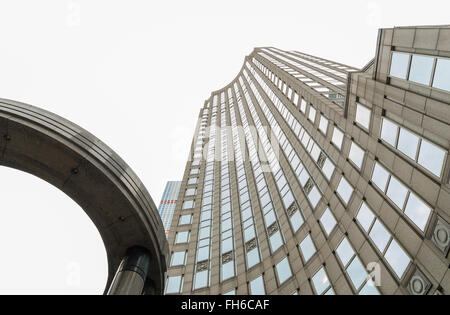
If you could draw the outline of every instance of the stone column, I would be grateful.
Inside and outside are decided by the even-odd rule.
[[[110,287],[108,291],[108,295],[142,295],[150,263],[150,254],[148,250],[142,247],[136,247],[128,248],[126,255],[122,260]]]

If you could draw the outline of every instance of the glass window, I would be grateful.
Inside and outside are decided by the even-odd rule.
[[[200,247],[197,252],[197,261],[202,261],[208,259],[209,259],[209,252],[210,254],[209,246],[204,246],[206,247]]]
[[[249,286],[250,284],[250,294],[253,295],[265,295],[264,284],[262,276],[259,276],[259,277],[251,281],[250,280]]]
[[[197,272],[195,275],[194,291],[196,289],[197,289],[206,287],[208,284],[208,270],[203,270],[205,271]]]
[[[410,70],[409,80],[415,82],[422,84],[429,85],[434,63],[434,58],[432,57],[416,55],[413,55],[412,58]]]
[[[322,115],[321,116],[319,126],[320,131],[325,135],[326,135],[328,126],[328,119],[326,118]]]
[[[368,281],[361,290],[360,289],[359,295],[379,295],[379,293],[377,289],[375,287],[373,283],[374,282]]]
[[[190,188],[186,190],[185,196],[192,196],[196,194],[196,188]]]
[[[258,250],[259,249],[255,248],[248,252],[247,253],[247,260],[248,268],[250,268],[259,263],[260,262],[259,257]]]
[[[172,254],[171,265],[171,266],[175,266],[184,265],[185,263],[186,252],[184,251],[180,252],[175,252]]]
[[[347,239],[345,237],[336,250],[337,253],[341,261],[344,266],[345,267],[355,254],[354,250],[353,249]]]
[[[349,158],[357,167],[361,169],[364,157],[364,152],[356,143],[352,142],[349,154]]]
[[[356,106],[356,122],[367,129],[369,129],[371,113],[371,110],[362,105],[361,105],[357,103]]]
[[[302,97],[300,108],[300,109],[305,115],[306,109],[306,102]]]
[[[236,294],[236,290],[234,289],[225,293],[222,294],[224,295],[235,295]]]
[[[222,280],[224,281],[230,278],[234,277],[235,273],[234,272],[234,261],[230,261],[222,265]]]
[[[445,151],[424,139],[422,139],[420,151],[418,159],[418,163],[430,171],[435,175],[440,178],[443,166],[445,157]]]
[[[337,189],[337,191],[340,196],[345,203],[348,203],[352,195],[353,191],[353,189],[346,179],[343,177],[342,177]]]
[[[197,168],[193,169],[191,169],[190,174],[191,175],[199,174],[199,169]]]
[[[390,245],[385,255],[386,260],[387,260],[399,278],[401,278],[406,270],[410,262],[409,256],[408,256],[395,240],[393,240]]]
[[[447,59],[437,58],[436,70],[435,71],[433,82],[433,87],[441,89],[448,91],[450,91],[450,59]]]
[[[396,141],[398,130],[398,126],[386,119],[383,119],[382,125],[381,138],[382,139],[391,145],[395,147],[396,145]]]
[[[342,131],[337,127],[335,126],[332,138],[332,142],[340,149],[341,149],[344,135]]]
[[[303,225],[304,221],[301,215],[300,211],[296,211],[290,218],[290,220],[294,233]]]
[[[368,232],[372,224],[375,217],[373,213],[369,208],[365,202],[363,202],[357,216],[357,219],[366,232]]]
[[[311,120],[313,124],[315,121],[316,113],[316,109],[315,111],[314,107],[310,106],[309,117],[308,115],[309,120]]]
[[[389,176],[389,173],[382,167],[377,163],[376,162],[374,169],[372,177],[372,182],[375,183],[384,193],[386,186]]]
[[[327,275],[324,268],[323,267],[312,277],[312,281],[314,285],[316,291],[319,295],[323,293],[330,285],[330,283]]]
[[[316,207],[321,198],[321,195],[319,191],[315,185],[311,190],[309,194],[308,193],[308,198],[311,203],[313,209]]]
[[[194,178],[190,178],[187,183],[187,185],[197,184],[198,180],[198,178],[196,177]]]
[[[173,276],[168,278],[166,286],[166,293],[179,293],[181,289],[182,284],[183,276]]]
[[[320,219],[320,221],[327,235],[328,237],[336,225],[337,223],[329,208],[327,208]]]
[[[374,242],[378,249],[383,253],[385,248],[391,237],[391,236],[384,226],[381,224],[379,220],[377,220],[374,225],[369,235]]]
[[[404,204],[408,191],[408,189],[394,177],[391,177],[391,178],[386,195],[401,209],[403,209]]]
[[[405,214],[423,231],[424,231],[430,215],[431,213],[431,209],[413,193],[410,193],[405,210]]]
[[[400,128],[399,140],[398,141],[398,146],[397,148],[406,155],[415,161],[416,157],[417,149],[419,141],[419,137],[418,137],[410,132],[403,128]]]
[[[175,245],[176,244],[184,243],[188,242],[189,237],[189,233],[188,231],[184,231],[182,232],[178,232],[176,235]]]
[[[182,225],[191,224],[192,215],[181,215],[179,221],[179,225]]]
[[[328,180],[330,180],[335,168],[333,164],[330,160],[331,159],[327,158],[323,166],[322,170]]]
[[[286,256],[285,258],[276,265],[276,270],[278,277],[279,283],[281,284],[283,283],[292,276],[292,274],[288,259]]]
[[[302,253],[306,263],[310,258],[315,254],[316,250],[316,249],[310,235],[308,234],[304,240],[300,243],[300,248]]]
[[[275,252],[279,247],[283,245],[283,241],[281,236],[280,231],[277,231],[277,232],[270,236],[270,243],[272,251],[273,252]]]
[[[399,53],[395,52],[392,54],[392,58],[390,71],[390,75],[403,79],[406,79],[408,70],[408,67],[410,56],[409,54]]]
[[[188,209],[190,209],[194,207],[194,200],[187,200],[189,201],[184,201],[182,207],[183,210]]]
[[[367,274],[366,270],[360,261],[358,257],[355,257],[355,258],[352,262],[347,269],[347,272],[355,287],[358,290],[367,278]]]

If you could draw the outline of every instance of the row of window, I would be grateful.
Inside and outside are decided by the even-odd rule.
[[[446,58],[422,55],[397,52],[393,52],[391,58],[390,75],[394,77],[429,86],[447,91],[450,91],[450,59]]]

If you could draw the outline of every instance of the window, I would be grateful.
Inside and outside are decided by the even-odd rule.
[[[186,190],[185,196],[192,196],[196,194],[196,188],[190,188]]]
[[[183,281],[183,276],[171,276],[173,277],[168,277],[166,287],[166,292],[167,294],[174,293],[180,293]]]
[[[398,78],[405,79],[407,78],[408,67],[409,63],[410,56],[411,55],[402,53],[394,52],[392,55],[391,66],[390,71],[390,75]]]
[[[304,240],[300,243],[300,248],[303,255],[303,257],[305,260],[305,262],[309,261],[311,257],[315,254],[316,250],[316,249],[310,235],[308,234]]]
[[[357,219],[365,231],[368,232],[375,218],[374,214],[372,212],[364,202],[363,202],[357,216]]]
[[[194,206],[195,201],[193,200],[187,200],[189,201],[184,201],[182,206],[182,210],[189,209],[193,208]]]
[[[362,105],[358,103],[356,105],[356,122],[362,126],[367,129],[369,129],[370,124],[371,112],[369,109]]]
[[[425,231],[425,228],[431,213],[431,209],[413,193],[410,193],[405,210],[405,214],[423,231]]]
[[[380,164],[376,163],[373,171],[372,178],[372,182],[374,183],[384,192],[386,188],[387,183],[389,176],[389,174]]]
[[[265,293],[263,278],[264,277],[260,276],[259,277],[249,282],[250,290],[250,294],[253,295],[264,295]]]
[[[352,195],[353,191],[353,189],[346,179],[343,177],[342,177],[337,189],[337,191],[343,201],[347,204],[349,201]]]
[[[302,111],[304,115],[306,111],[306,102],[302,97],[300,107],[301,113]]]
[[[190,178],[187,183],[187,185],[197,184],[198,180],[198,178],[196,177],[194,178]]]
[[[325,116],[321,115],[319,126],[319,130],[325,135],[326,135],[328,127],[328,120]]]
[[[315,123],[316,111],[314,107],[312,106],[310,106],[310,109],[308,117],[310,121],[314,124]]]
[[[434,58],[432,57],[416,55],[413,55],[412,58],[409,77],[409,80],[420,84],[429,85],[433,68]]]
[[[391,177],[391,178],[386,195],[401,209],[403,209],[404,204],[408,191],[408,189],[394,177]]]
[[[234,289],[225,293],[222,294],[224,295],[235,295],[236,294],[236,290]]]
[[[301,211],[296,211],[290,218],[291,225],[294,232],[294,233],[303,225],[304,221],[302,216],[300,212]]]
[[[197,272],[195,275],[194,290],[206,287],[208,286],[208,270],[204,270],[200,272]]]
[[[186,252],[184,251],[180,251],[182,252],[175,252],[172,254],[171,261],[171,267],[176,266],[184,265],[185,264]]]
[[[323,266],[312,278],[312,282],[314,286],[316,293],[320,295],[325,292],[330,288],[330,283],[327,275]]]
[[[352,142],[349,154],[349,159],[360,169],[361,169],[364,157],[364,152],[356,143]]]
[[[336,126],[335,126],[332,138],[332,143],[335,144],[338,149],[341,149],[344,135],[342,131]]]
[[[179,225],[184,225],[191,224],[192,216],[193,215],[181,215],[179,221]]]
[[[400,128],[400,130],[398,142],[398,146],[397,148],[403,153],[412,159],[415,160],[419,141],[419,137],[416,136],[410,132],[403,128]]]
[[[234,277],[235,273],[234,272],[234,261],[230,261],[222,265],[222,281],[224,281],[230,278]]]
[[[405,272],[410,262],[410,258],[408,256],[395,240],[393,240],[390,245],[386,252],[385,257],[398,277],[401,279]]]
[[[347,238],[346,239],[345,237],[336,250],[336,252],[338,256],[341,261],[343,266],[346,266],[353,257],[355,253],[349,242]]]
[[[274,252],[283,245],[283,241],[281,236],[280,231],[277,231],[277,232],[270,236],[270,238],[269,238],[272,251],[273,252]]]
[[[395,147],[396,146],[396,142],[398,130],[398,126],[388,120],[383,118],[382,124],[381,139],[382,139],[391,145]]]
[[[278,279],[280,285],[282,284],[288,279],[292,276],[292,274],[288,259],[286,256],[283,260],[278,263],[275,267],[277,273]]]
[[[182,232],[178,232],[176,235],[175,244],[186,243],[188,242],[189,238],[189,233],[188,231],[184,231]]]
[[[194,175],[199,174],[199,169],[197,168],[193,169],[191,169],[190,174],[190,175]]]
[[[336,225],[337,223],[329,208],[327,208],[320,219],[320,221],[327,235],[328,237]]]
[[[260,260],[258,250],[259,249],[255,248],[250,251],[247,252],[247,259],[248,269],[252,268],[252,267],[260,262]]]
[[[447,59],[437,58],[437,60],[435,72],[432,86],[436,88],[442,89],[448,91],[450,91],[450,59]]]
[[[377,220],[374,225],[369,235],[381,253],[383,253],[389,241],[391,236],[390,234],[385,227],[381,224],[379,220]]]
[[[418,163],[427,169],[435,175],[439,177],[441,176],[442,169],[444,164],[445,155],[445,151],[441,149],[424,139],[422,139],[421,144],[420,152],[418,158]]]

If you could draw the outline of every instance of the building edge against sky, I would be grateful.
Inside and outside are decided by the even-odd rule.
[[[247,57],[238,76],[226,87],[213,93],[201,109],[172,222],[168,240],[172,249],[165,294],[450,294],[449,250],[450,244],[450,186],[449,182],[450,100],[450,26],[425,26],[380,29],[375,57],[362,70],[295,51],[289,52],[270,47],[256,49]]]
[[[166,237],[168,236],[173,216],[175,210],[176,202],[177,201],[181,183],[180,181],[168,181],[164,190],[158,209],[158,211],[161,217],[166,235]]]

